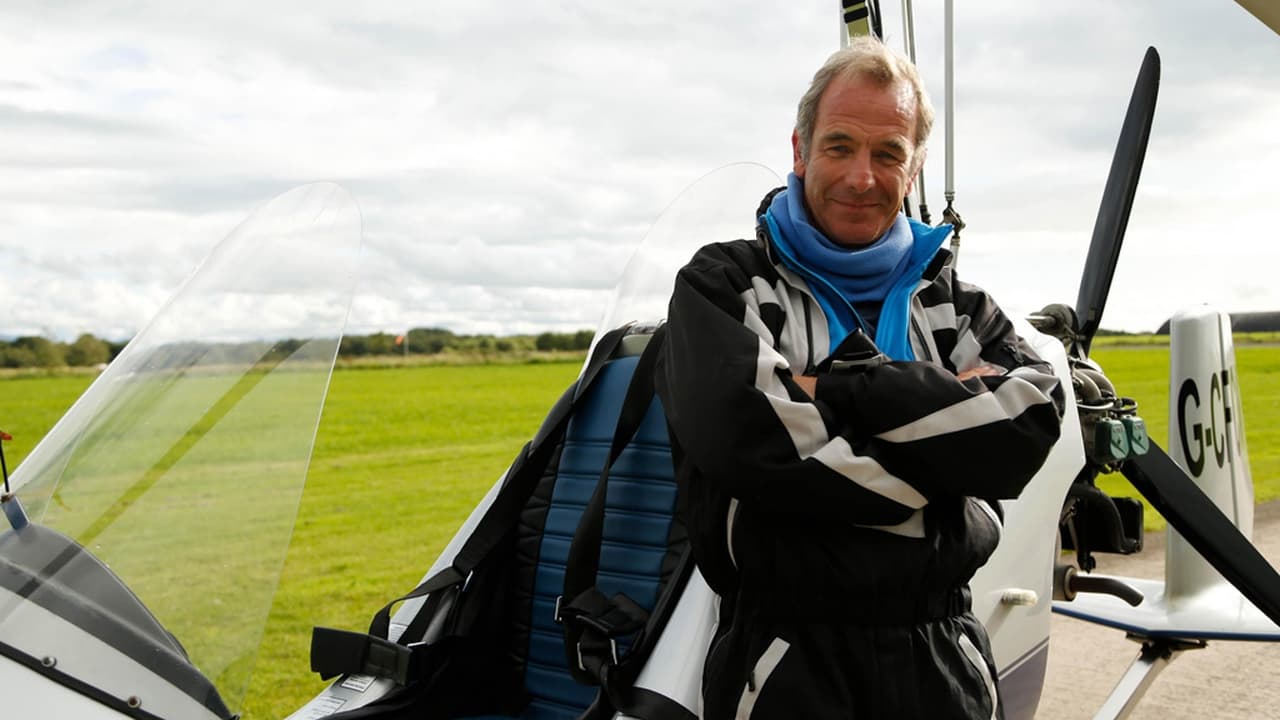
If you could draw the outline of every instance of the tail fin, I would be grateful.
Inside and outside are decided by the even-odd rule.
[[[1182,310],[1170,322],[1171,351],[1168,455],[1193,478],[1202,490],[1250,540],[1253,534],[1254,494],[1244,430],[1244,422],[1229,315],[1204,305]],[[1223,580],[1179,534],[1170,529],[1166,560],[1166,591],[1172,596],[1189,596]]]
[[[1167,453],[1247,539],[1253,534],[1254,496],[1248,459],[1229,315],[1205,305],[1179,312],[1171,321],[1170,425]],[[1053,603],[1055,612],[1123,630],[1138,637],[1183,640],[1229,639],[1280,642],[1280,627],[1255,606],[1193,549],[1186,539],[1170,528],[1166,550],[1165,581],[1118,577],[1146,597],[1138,607],[1131,607],[1116,597],[1094,594],[1076,596],[1074,601]]]

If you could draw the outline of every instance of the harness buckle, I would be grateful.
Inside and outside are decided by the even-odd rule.
[[[593,672],[584,665],[581,639],[577,644],[576,649],[578,668],[584,672]],[[610,653],[610,657],[614,666],[619,665],[617,650],[616,640],[612,638],[608,638]]]

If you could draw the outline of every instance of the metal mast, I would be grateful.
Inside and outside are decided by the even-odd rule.
[[[960,234],[965,225],[953,205],[955,195],[954,174],[954,35],[953,0],[946,0],[944,14],[945,55],[944,62],[945,88],[945,124],[946,128],[945,149],[945,178],[944,197],[947,204],[943,212],[943,221],[954,225],[950,248],[957,263],[960,244]]]

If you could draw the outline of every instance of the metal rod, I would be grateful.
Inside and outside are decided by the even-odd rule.
[[[952,224],[953,228],[950,247],[955,263],[958,264],[960,245],[960,234],[966,225],[953,205],[955,195],[955,170],[954,149],[955,145],[954,116],[954,15],[953,0],[945,0],[944,9],[944,61],[945,93],[944,108],[945,136],[945,174],[944,197],[946,205],[942,214],[943,221]]]
[[[1139,654],[1122,677],[1095,716],[1093,720],[1120,720],[1128,718],[1158,675],[1183,651],[1205,647],[1204,641],[1186,641],[1175,639],[1146,639]],[[1130,639],[1141,641],[1145,640],[1130,635]]]
[[[904,0],[903,5],[903,27],[905,48],[912,63],[915,64],[916,60],[914,30],[913,7],[911,0]]]
[[[839,30],[840,34],[839,43],[839,47],[842,49],[848,48],[850,44],[849,28],[845,18],[845,8],[842,1],[839,11]]]
[[[904,43],[908,57],[912,64],[916,64],[916,47],[914,31],[914,23],[913,4],[911,0],[903,0],[903,21]],[[915,188],[921,221],[927,224],[932,224],[928,209],[925,179],[923,167],[920,167],[915,182]]]
[[[8,435],[2,431],[0,431],[0,470],[3,474],[4,492],[6,495],[10,493],[9,476],[3,452],[3,441]]]
[[[944,13],[945,55],[944,61],[945,89],[945,123],[946,127],[945,148],[945,178],[944,196],[949,205],[954,198],[955,193],[954,174],[954,25],[953,0],[946,0]]]

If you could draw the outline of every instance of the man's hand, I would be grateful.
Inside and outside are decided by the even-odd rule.
[[[793,379],[807,394],[811,399],[816,397],[816,385],[817,377],[797,374],[793,374]]]
[[[980,365],[957,373],[957,378],[962,381],[974,377],[1002,375],[1005,371],[998,367],[990,365]],[[793,374],[793,379],[796,383],[811,399],[816,397],[816,385],[817,377],[798,374]]]
[[[957,373],[957,378],[962,381],[974,377],[1000,375],[1004,373],[1003,369],[990,365],[980,365]]]

